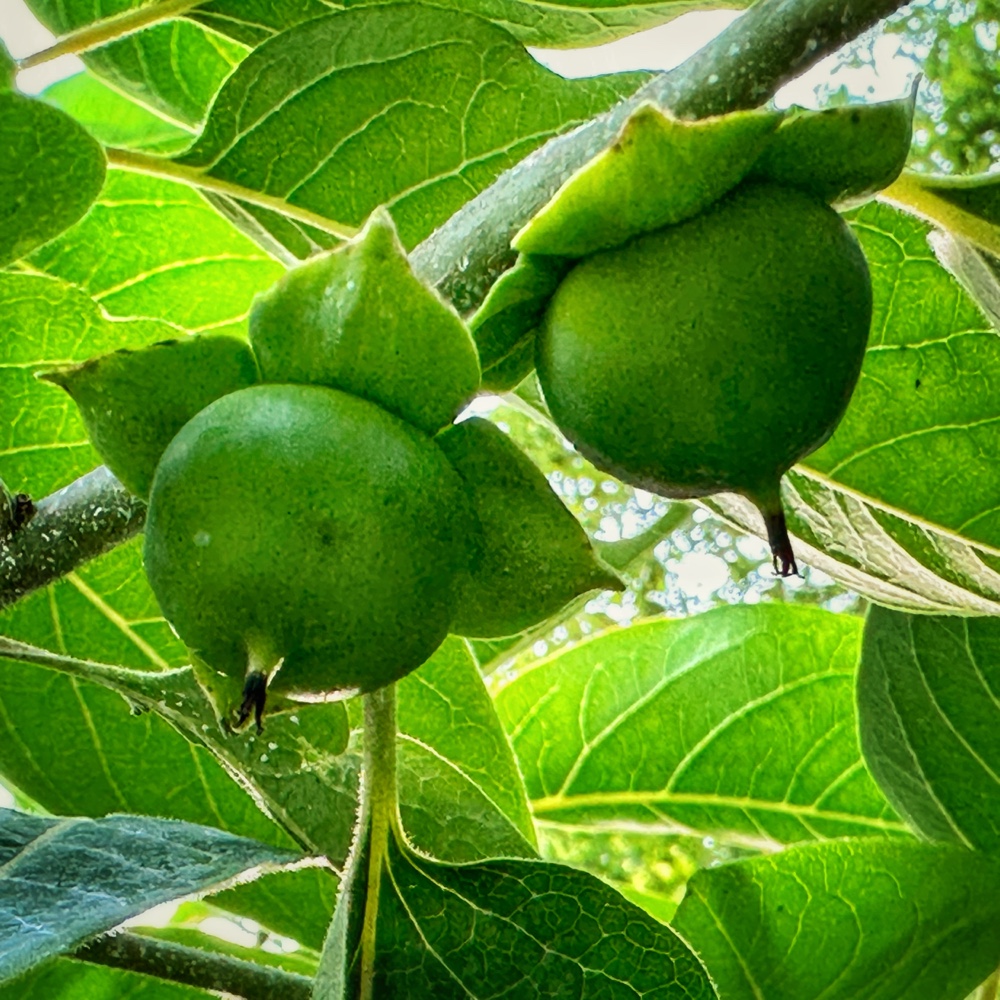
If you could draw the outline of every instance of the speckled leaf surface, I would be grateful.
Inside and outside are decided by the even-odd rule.
[[[498,856],[533,857],[536,852],[536,836],[523,784],[509,743],[466,642],[453,636],[421,667],[398,684],[399,737],[397,746],[400,807],[405,831],[419,850],[443,861],[464,862]]]
[[[280,278],[285,268],[217,213],[196,191],[182,184],[118,170],[110,170],[102,192],[84,220],[32,256],[32,266],[75,285],[92,297],[110,317],[157,319],[170,324],[176,333],[225,333],[246,337],[247,318],[254,295]]]
[[[786,475],[784,501],[803,558],[880,603],[913,610],[989,614],[1000,612],[1000,437],[1000,339],[975,302],[935,258],[926,224],[885,204],[872,203],[850,218],[868,259],[874,290],[873,328],[860,380],[845,417],[829,442]],[[737,523],[760,533],[762,525],[736,497],[720,496],[708,502]]]
[[[17,841],[0,869],[0,978],[10,979],[50,957],[70,951],[83,942],[160,903],[196,893],[204,893],[255,868],[278,866],[295,862],[301,855],[205,827],[175,821],[117,814],[100,819],[44,819],[0,811],[0,828],[12,821]],[[35,826],[31,839],[25,842],[24,829],[29,822]]]
[[[718,7],[716,3],[684,0],[574,0],[558,5],[532,0],[442,0],[434,5],[479,15],[503,27],[525,45],[550,48],[596,45],[664,23],[684,13]],[[193,18],[219,32],[251,45],[259,44],[272,34],[328,11],[393,0],[303,0],[293,4],[283,4],[274,0],[214,0],[191,13]]]
[[[962,1000],[1000,963],[1000,865],[966,850],[911,841],[856,840],[801,846],[770,857],[760,857],[699,872],[692,879],[673,925],[701,955],[723,998],[737,1000]]]
[[[74,120],[59,110],[32,98],[10,92],[0,94],[0,266],[19,259],[71,226],[84,215],[100,191],[105,176],[105,156],[99,144]]]
[[[714,1000],[716,994],[699,960],[677,935],[589,873],[540,861],[498,860],[462,866],[441,865],[414,854],[391,831],[383,844],[369,843],[357,858],[350,875],[351,894],[341,898],[322,961],[314,995],[317,1000],[353,1000],[366,996],[390,996],[397,1000],[481,1000],[499,996],[569,1000],[584,997],[624,1000],[638,996],[668,1000]],[[370,859],[377,853],[377,886],[371,877]],[[368,912],[376,915],[371,925],[361,923]]]
[[[39,497],[60,488],[101,463],[73,403],[63,390],[34,378],[37,371],[85,361],[91,356],[123,348],[137,348],[172,337],[175,331],[161,323],[149,321],[112,322],[86,294],[61,281],[43,276],[8,273],[0,275],[0,477],[13,489]]]
[[[1000,622],[993,618],[911,615],[874,606],[869,611],[864,634],[857,693],[861,745],[869,768],[890,801],[927,838],[952,842],[991,854],[1000,854]]]
[[[906,831],[865,770],[858,747],[853,692],[862,622],[854,618],[802,607],[765,605],[726,607],[680,621],[651,620],[599,636],[540,661],[509,682],[498,681],[497,707],[518,757],[535,815],[539,820],[585,826],[649,824],[716,833],[764,846],[851,835],[900,835]]]
[[[180,160],[215,177],[345,225],[358,227],[378,204],[389,206],[407,248],[415,244],[497,176],[551,136],[585,120],[637,88],[643,77],[637,73],[569,82],[544,69],[506,32],[474,16],[417,5],[376,6],[321,17],[280,34],[255,50],[226,83],[212,109],[201,139]],[[295,243],[294,233],[275,232],[271,235],[289,247]]]
[[[209,104],[224,80],[246,51],[243,45],[187,19],[172,19],[85,53],[84,60],[89,68],[112,86],[185,125],[194,126],[202,120]],[[58,35],[143,5],[143,0],[28,0],[28,5],[42,23]]]

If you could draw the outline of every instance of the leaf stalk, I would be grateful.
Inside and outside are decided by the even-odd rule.
[[[62,36],[52,46],[18,61],[18,70],[25,70],[45,63],[65,55],[82,53],[128,36],[146,28],[181,15],[204,2],[204,0],[160,0],[150,4],[99,20]]]
[[[136,972],[249,1000],[309,1000],[312,994],[313,979],[278,968],[132,933],[119,933],[103,937],[77,950],[73,957],[87,962]]]

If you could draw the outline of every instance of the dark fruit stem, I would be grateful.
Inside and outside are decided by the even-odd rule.
[[[247,675],[243,691],[243,696],[237,721],[237,728],[242,727],[253,713],[257,731],[261,733],[263,729],[263,714],[266,702],[267,682],[267,674],[256,671],[252,671]]]
[[[783,511],[780,507],[775,511],[762,511],[772,555],[772,563],[775,573],[782,577],[798,575],[798,570],[787,529],[785,516]]]

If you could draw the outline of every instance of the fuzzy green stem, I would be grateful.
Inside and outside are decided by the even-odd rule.
[[[369,822],[369,845],[367,889],[361,947],[360,1000],[375,1000],[372,993],[376,958],[376,931],[381,877],[388,840],[397,824],[396,749],[397,733],[395,688],[393,684],[366,695],[364,699],[364,765],[362,791],[361,823]]]
[[[73,957],[87,962],[128,970],[249,1000],[310,1000],[314,980],[301,975],[221,954],[131,933],[120,933],[101,938],[79,949]]]
[[[79,54],[128,36],[158,23],[175,18],[200,5],[205,0],[159,0],[159,1],[100,20],[62,36],[52,46],[19,61],[18,69],[25,70],[69,54]]]
[[[109,165],[129,171],[183,183],[193,188],[236,199],[274,212],[342,239],[349,239],[357,234],[357,229],[303,208],[293,205],[281,198],[265,194],[213,176],[200,169],[188,166],[167,158],[132,150],[108,147],[106,153]]]

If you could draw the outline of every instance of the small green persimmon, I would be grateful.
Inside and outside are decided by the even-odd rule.
[[[345,696],[378,688],[419,667],[444,639],[456,614],[459,578],[468,568],[469,525],[475,521],[461,480],[442,451],[428,436],[372,403],[332,388],[298,385],[260,385],[228,394],[207,406],[179,431],[160,460],[151,490],[145,538],[145,562],[149,581],[164,613],[182,640],[213,669],[247,680],[242,716],[262,709],[265,688],[292,696]]]
[[[779,479],[794,463],[827,441],[844,412],[860,372],[871,322],[872,296],[867,264],[856,239],[836,212],[807,193],[771,183],[744,183],[698,216],[585,258],[564,280],[550,302],[537,342],[536,363],[545,398],[557,423],[574,445],[595,464],[627,482],[667,497],[691,498],[729,490],[754,500],[765,517],[777,567],[784,574],[796,571],[779,498]]]

